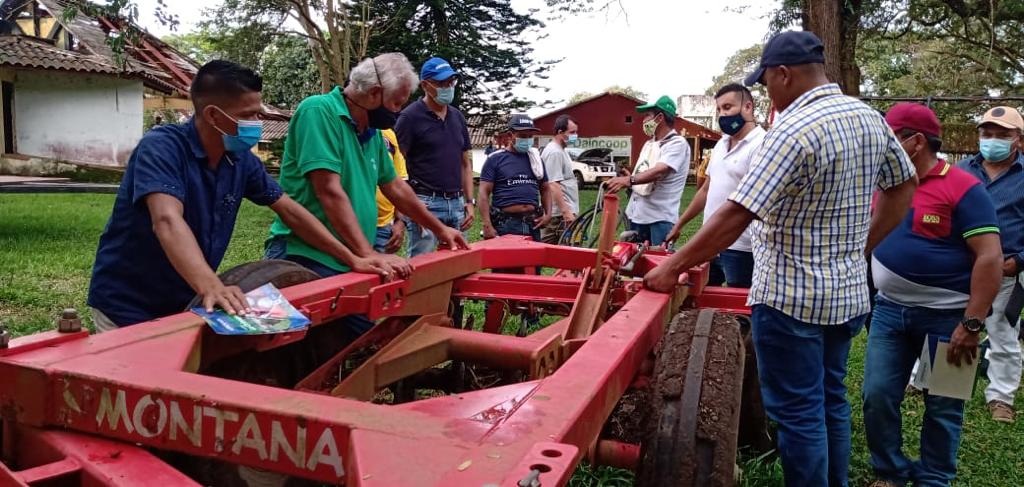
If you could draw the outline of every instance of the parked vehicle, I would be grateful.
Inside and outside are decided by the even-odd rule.
[[[616,175],[616,165],[613,160],[612,149],[606,148],[596,148],[584,150],[570,147],[566,149],[573,161],[573,171],[579,187],[583,187],[587,184],[602,183]]]

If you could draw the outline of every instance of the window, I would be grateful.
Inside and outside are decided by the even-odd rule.
[[[627,115],[626,117],[625,115],[625,123],[627,124],[631,124],[632,122],[632,117],[631,115]]]
[[[2,91],[0,91],[0,98],[2,98],[2,124],[3,132],[2,153],[15,153],[14,143],[13,110],[13,102],[14,88],[13,83],[5,81],[0,84],[2,87]]]

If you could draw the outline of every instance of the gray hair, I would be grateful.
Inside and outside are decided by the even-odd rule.
[[[350,71],[349,80],[357,92],[364,93],[375,87],[379,86],[388,92],[398,91],[405,88],[414,88],[419,80],[410,62],[402,53],[393,52],[381,54],[373,58],[364,59]]]

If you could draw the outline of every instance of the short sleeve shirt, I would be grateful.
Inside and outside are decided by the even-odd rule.
[[[479,180],[493,183],[492,200],[492,206],[497,209],[519,204],[534,205],[540,205],[540,184],[548,181],[546,173],[539,181],[532,172],[528,154],[507,150],[493,152],[485,162]]]
[[[545,147],[541,154],[547,176],[550,182],[559,184],[564,199],[574,213],[579,213],[579,194],[577,182],[573,169],[573,162],[567,151],[555,141],[551,141]],[[552,216],[561,216],[561,207],[557,203],[552,205]]]
[[[313,214],[336,238],[340,238],[328,219],[308,177],[313,170],[326,170],[339,174],[342,188],[348,197],[361,230],[368,242],[372,242],[376,233],[377,215],[376,190],[379,185],[388,183],[397,176],[383,138],[377,129],[369,129],[361,134],[357,131],[339,87],[328,93],[312,96],[301,102],[290,121],[279,178],[282,188],[294,199]],[[271,236],[287,238],[287,253],[308,258],[335,270],[346,272],[349,268],[331,256],[301,240],[281,219],[277,217],[271,227]]]
[[[181,200],[184,218],[209,266],[217,270],[227,249],[242,199],[248,199],[259,205],[271,205],[282,196],[281,188],[267,173],[262,162],[249,151],[225,154],[215,169],[209,168],[207,155],[192,119],[181,125],[161,125],[147,132],[132,153],[116,197],[111,216],[100,238],[89,288],[88,305],[105,313],[116,325],[127,326],[183,311],[196,293],[172,266],[154,232],[145,197],[154,193],[166,194]]]
[[[969,173],[940,160],[929,173],[920,178],[920,183],[915,192],[910,210],[901,223],[874,249],[872,263],[872,279],[881,296],[902,305],[946,309],[965,308],[969,298],[974,256],[966,241],[979,234],[1000,233],[995,208],[982,183]]]
[[[448,106],[445,118],[441,120],[421,99],[412,103],[403,110],[398,119],[395,128],[400,149],[405,156],[411,184],[431,191],[454,192],[463,191],[462,176],[463,152],[471,150],[471,142],[464,115],[455,106]]]
[[[899,142],[880,114],[862,102],[844,95],[836,84],[827,84],[811,89],[796,99],[780,114],[751,163],[750,169],[730,199],[753,213],[757,218],[750,227],[755,265],[748,303],[767,305],[805,323],[828,325],[841,324],[870,312],[866,261],[864,254],[870,221],[870,203],[875,188],[888,189],[914,177],[915,170]]]
[[[758,126],[753,129],[741,140],[735,142],[731,151],[729,147],[731,136],[725,135],[715,146],[711,155],[707,174],[710,179],[706,202],[703,214],[703,220],[706,224],[713,214],[727,201],[729,196],[737,187],[748,171],[754,154],[764,139],[765,130]],[[752,252],[749,228],[731,245],[729,249],[746,252]]]
[[[660,141],[648,141],[647,143],[660,143],[660,157],[657,162],[667,165],[670,169],[669,173],[655,182],[653,191],[645,197],[634,192],[627,206],[626,213],[631,222],[639,224],[649,224],[659,222],[674,222],[678,219],[680,202],[690,167],[691,149],[685,138],[673,131]]]
[[[384,138],[384,142],[392,161],[397,177],[404,179],[408,178],[406,167],[405,160],[403,155],[398,147],[396,136],[393,130],[390,129],[381,131],[381,134]],[[378,210],[378,217],[377,226],[382,227],[390,225],[394,221],[395,211],[394,205],[392,204],[378,187],[376,195],[376,199]]]

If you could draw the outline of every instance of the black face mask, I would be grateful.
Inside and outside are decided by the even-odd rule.
[[[393,112],[389,110],[383,106],[370,110],[367,110],[369,127],[382,130],[390,129],[394,127],[400,112]]]

